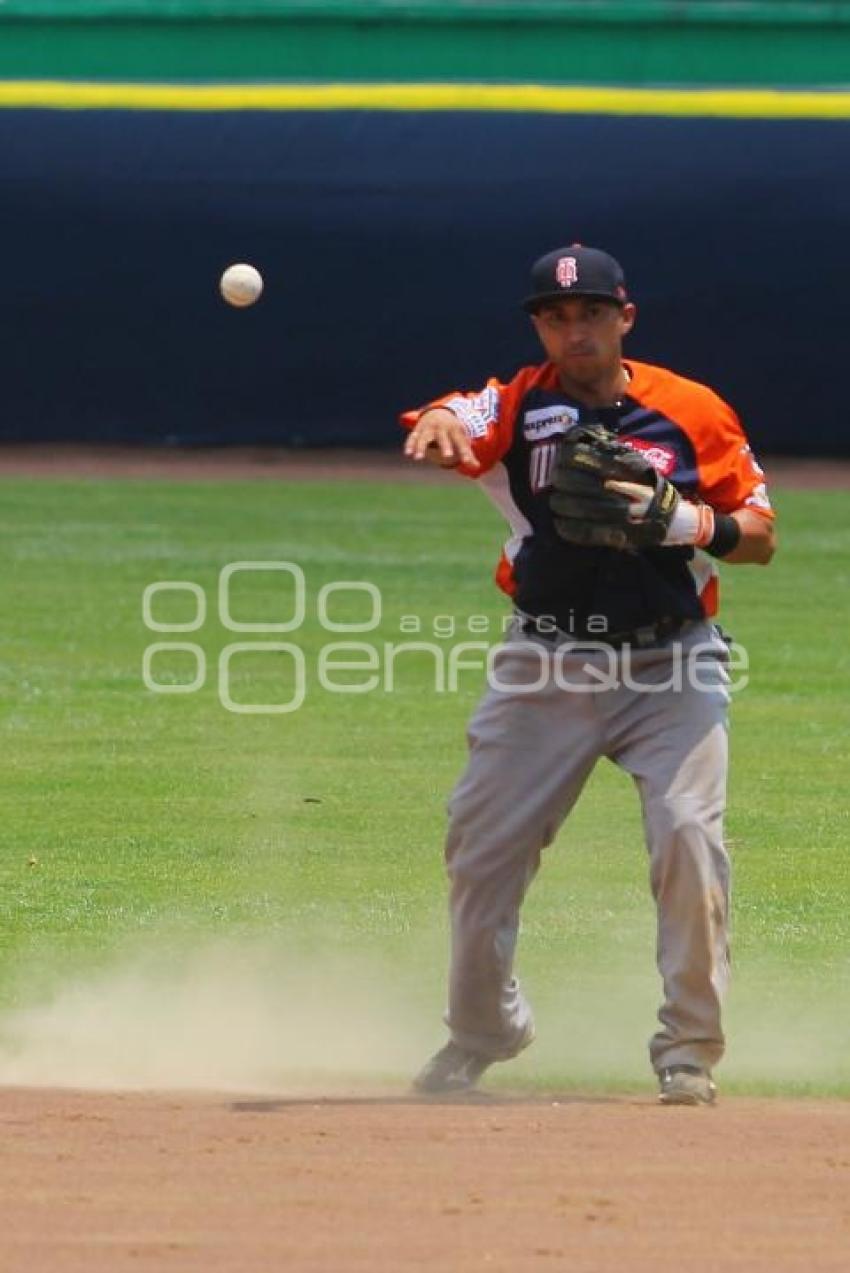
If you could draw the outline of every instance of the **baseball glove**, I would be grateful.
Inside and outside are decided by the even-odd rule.
[[[664,541],[680,500],[678,492],[639,452],[628,447],[601,424],[575,425],[561,440],[552,473],[552,491],[549,501],[558,535],[567,542],[579,545],[620,549],[639,549],[658,546]]]

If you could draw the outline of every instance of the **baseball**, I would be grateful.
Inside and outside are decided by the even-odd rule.
[[[221,295],[228,304],[240,308],[247,307],[258,301],[263,289],[263,279],[258,270],[250,264],[238,263],[231,265],[224,270],[219,283]]]

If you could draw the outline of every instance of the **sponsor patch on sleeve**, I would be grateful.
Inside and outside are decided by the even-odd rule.
[[[759,480],[753,487],[752,491],[744,501],[744,505],[767,511],[773,511],[764,480]],[[750,446],[746,443],[741,449],[741,454],[750,470],[752,475],[759,479],[764,479],[765,474]]]
[[[749,444],[746,444],[741,447],[741,454],[749,459],[749,463],[754,472],[761,477],[764,477],[764,471],[758,461]]]
[[[499,418],[499,391],[493,387],[488,387],[478,393],[466,396],[456,395],[447,400],[443,405],[454,414],[463,425],[470,438],[480,438],[486,436],[491,426],[497,423]]]
[[[767,491],[766,486],[763,482],[757,485],[749,496],[744,500],[744,505],[762,509],[770,511],[772,507]]]

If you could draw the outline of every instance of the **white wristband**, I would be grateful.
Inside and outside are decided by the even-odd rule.
[[[714,513],[710,506],[703,504],[695,504],[680,498],[663,542],[666,546],[691,545],[702,547],[712,539],[714,532]]]

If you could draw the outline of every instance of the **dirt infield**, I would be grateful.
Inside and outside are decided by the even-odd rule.
[[[154,448],[60,444],[17,444],[0,446],[0,476],[107,478],[120,477],[186,480],[270,479],[275,480],[322,480],[451,481],[454,476],[429,464],[414,464],[404,459],[399,451],[369,451],[338,449],[298,450],[269,447],[235,448]],[[801,489],[850,489],[850,460],[770,458],[764,462],[771,485]]]
[[[112,1273],[141,1268],[218,1271],[285,1270],[289,1273],[344,1273],[348,1270],[445,1270],[449,1273],[528,1273],[560,1268],[576,1273],[656,1273],[659,1267],[698,1273],[845,1273],[850,1263],[850,1103],[730,1100],[713,1109],[660,1109],[650,1099],[508,1098],[428,1105],[400,1098],[276,1099],[201,1095],[101,1094],[26,1089],[0,1092],[0,1266],[8,1273]]]
[[[341,480],[368,479],[394,481],[414,480],[449,481],[453,475],[429,464],[411,464],[397,451],[372,451],[339,449],[317,450],[293,450],[269,447],[237,448],[147,448],[43,444],[0,446],[0,476],[107,478],[122,477],[187,481],[204,480]]]

